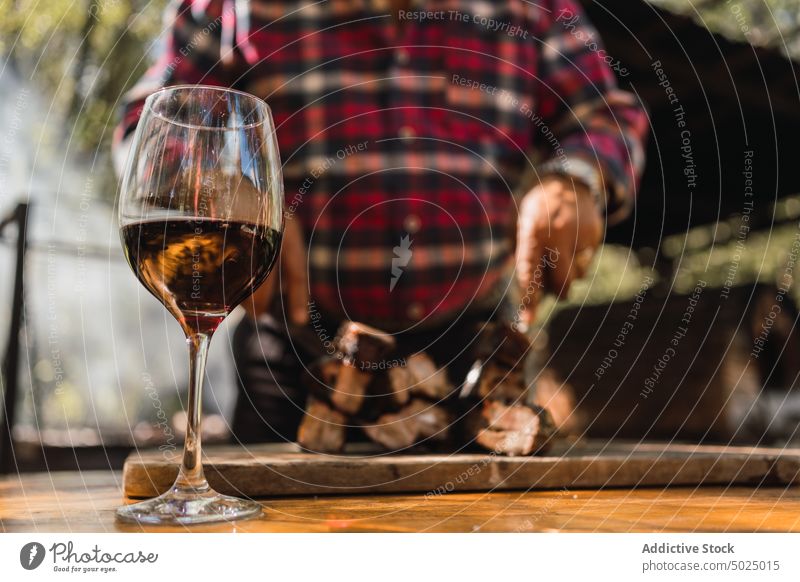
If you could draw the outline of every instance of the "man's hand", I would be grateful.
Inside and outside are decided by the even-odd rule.
[[[522,292],[522,310],[520,314],[520,323],[528,325],[534,320],[537,304],[544,292],[550,291],[561,297],[566,297],[573,280],[583,277],[603,236],[603,218],[587,186],[560,176],[549,176],[525,195],[521,202],[517,226],[516,275]]]
[[[304,324],[309,320],[308,307],[307,254],[302,231],[299,221],[295,216],[286,220],[282,239],[281,252],[278,262],[267,279],[249,299],[245,300],[243,304],[248,315],[254,319],[270,309],[280,281],[284,295],[287,299],[287,314],[291,322],[297,324]]]
[[[517,403],[513,404],[506,404],[496,401],[485,400],[480,409],[472,412],[466,421],[471,429],[475,443],[498,454],[514,455],[528,455],[538,452],[546,452],[555,433],[555,428],[551,416],[544,408]]]

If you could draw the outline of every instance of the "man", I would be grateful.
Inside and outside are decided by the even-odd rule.
[[[604,222],[623,218],[632,206],[636,181],[643,163],[642,144],[647,119],[630,94],[619,91],[599,40],[574,0],[480,2],[464,0],[332,0],[317,2],[182,0],[169,11],[165,45],[158,60],[129,95],[117,141],[121,145],[135,126],[144,96],[161,86],[188,83],[231,86],[263,97],[272,107],[284,166],[287,218],[280,268],[248,303],[250,316],[237,329],[235,344],[240,390],[232,431],[240,441],[294,439],[305,401],[297,381],[310,355],[287,334],[287,324],[312,327],[322,343],[333,336],[338,322],[349,318],[393,332],[406,353],[425,348],[460,384],[465,368],[464,356],[477,322],[493,318],[515,282],[523,294],[513,308],[522,324],[532,321],[537,300],[545,289],[565,297],[573,280],[583,276],[603,234]]]

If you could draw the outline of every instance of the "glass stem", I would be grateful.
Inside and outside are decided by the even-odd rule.
[[[201,459],[201,434],[202,390],[205,373],[207,355],[211,336],[203,333],[196,333],[187,336],[187,342],[189,346],[190,364],[190,380],[188,396],[186,434],[182,462],[174,488],[180,491],[202,492],[210,489],[204,476]]]

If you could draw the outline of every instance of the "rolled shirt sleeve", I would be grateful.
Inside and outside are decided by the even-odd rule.
[[[166,86],[185,84],[200,84],[216,86],[232,86],[236,79],[237,56],[231,44],[223,40],[232,36],[229,32],[235,24],[235,14],[232,3],[221,0],[180,0],[172,3],[165,13],[165,30],[154,47],[155,61],[146,72],[123,97],[121,108],[121,120],[115,130],[112,147],[115,168],[119,171],[124,163],[127,153],[129,138],[135,129],[142,111],[145,99],[150,94]]]
[[[597,32],[585,16],[581,7],[573,0],[552,0],[539,17],[541,46],[539,68],[540,92],[538,96],[539,112],[558,140],[558,151],[549,151],[550,163],[560,163],[567,172],[570,160],[577,164],[590,164],[599,171],[600,185],[605,192],[606,214],[609,223],[618,222],[630,213],[644,164],[644,147],[648,125],[646,111],[633,94],[619,89],[612,67],[620,68],[620,62],[606,52]]]

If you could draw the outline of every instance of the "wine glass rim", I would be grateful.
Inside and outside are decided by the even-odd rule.
[[[198,84],[180,84],[163,87],[151,93],[145,100],[143,113],[148,111],[158,118],[168,123],[178,126],[192,129],[216,131],[228,131],[250,129],[258,127],[270,120],[272,115],[270,106],[262,99],[252,94],[243,91],[221,86]],[[219,93],[234,93],[253,100],[259,105],[263,105],[266,109],[268,115],[259,121],[233,127],[214,127],[183,122],[172,119],[156,111],[152,106],[153,101],[157,95],[177,90],[204,90],[213,91]]]

